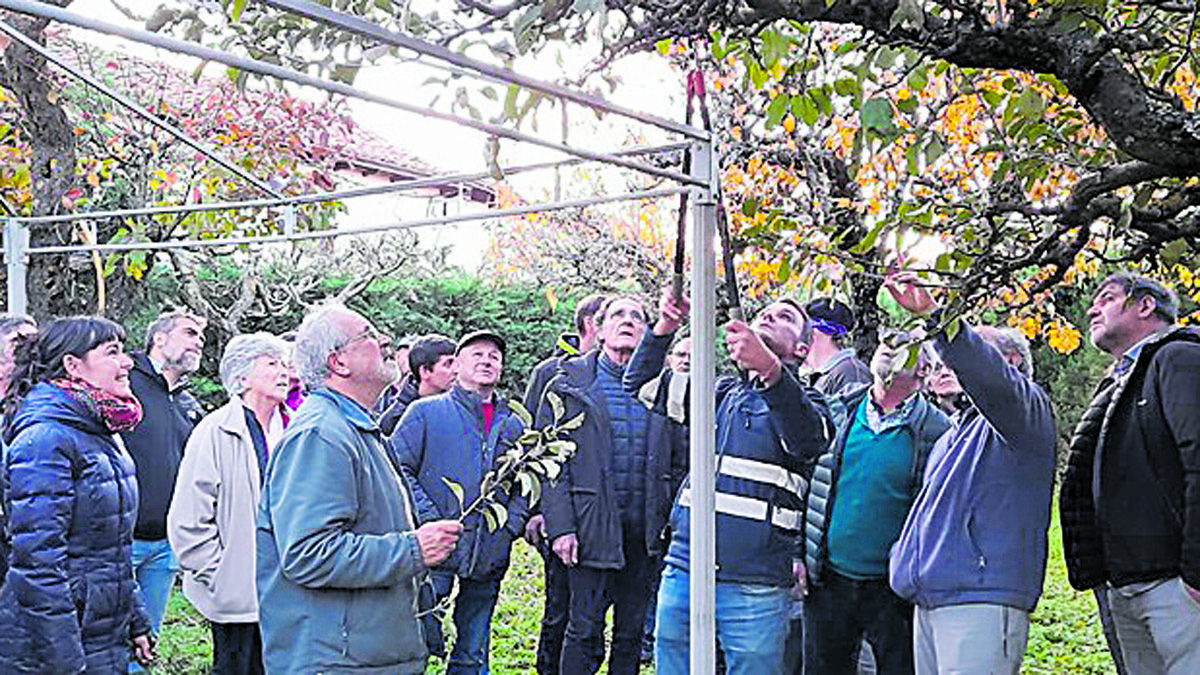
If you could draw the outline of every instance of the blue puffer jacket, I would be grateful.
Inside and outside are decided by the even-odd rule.
[[[131,548],[138,502],[138,491],[132,458],[85,406],[54,385],[42,383],[29,392],[8,433],[9,448],[6,467],[9,489],[4,510],[12,515],[8,524],[11,538],[10,566],[0,598],[0,672],[75,673],[115,673],[126,671],[131,636],[150,633],[150,625],[136,585],[131,563]]]
[[[459,502],[443,479],[451,480],[462,487],[465,505],[477,500],[484,475],[495,466],[497,458],[511,448],[524,429],[522,423],[497,396],[490,434],[483,435],[482,403],[479,396],[457,386],[447,392],[413,401],[399,422],[391,439],[391,448],[411,490],[419,522],[457,518],[460,513]],[[508,521],[494,533],[488,531],[480,513],[469,517],[454,553],[436,569],[472,579],[484,579],[503,574],[507,568],[512,540],[522,534],[527,516],[524,501],[514,492],[509,499],[501,499],[508,509]]]
[[[1049,397],[1034,381],[1006,362],[1000,352],[982,340],[976,332],[964,327],[952,341],[940,335],[935,344],[945,363],[951,367],[974,405],[955,420],[955,424],[936,444],[929,457],[924,484],[890,557],[890,584],[898,596],[928,609],[967,603],[989,603],[1032,611],[1040,595],[1043,583],[1054,469],[1055,433]]]

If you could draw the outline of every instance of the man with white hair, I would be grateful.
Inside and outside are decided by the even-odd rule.
[[[132,556],[137,581],[155,633],[159,631],[179,566],[168,540],[166,520],[185,445],[202,412],[199,404],[187,390],[187,375],[199,369],[205,339],[203,333],[207,322],[204,318],[183,309],[167,309],[147,327],[145,351],[132,354],[134,365],[129,374],[132,392],[142,403],[144,415],[140,425],[120,435],[135,463],[139,494],[139,501]],[[131,660],[130,672],[141,672],[141,666]]]
[[[839,429],[829,449],[818,459],[807,500],[804,531],[808,588],[803,607],[804,670],[817,673],[854,673],[863,642],[869,644],[878,673],[912,673],[912,605],[894,593],[888,584],[888,555],[921,488],[926,462],[935,443],[950,425],[945,415],[920,394],[932,356],[922,345],[913,363],[908,363],[910,345],[920,337],[900,330],[880,329],[880,342],[870,360],[873,382],[848,389],[831,404]]]
[[[311,391],[269,460],[257,512],[257,581],[264,664],[270,673],[354,672],[424,673],[429,658],[418,619],[418,586],[428,569],[444,560],[456,546],[461,527],[457,521],[433,521],[416,528],[409,494],[370,413],[381,392],[397,377],[388,339],[360,315],[338,304],[314,309],[299,327],[294,355],[301,377]]]
[[[924,485],[891,552],[889,572],[891,588],[915,606],[913,644],[916,674],[925,675],[940,673],[1019,673],[1028,635],[1029,617],[1041,593],[1046,560],[1047,534],[1054,472],[1055,432],[1049,396],[1034,380],[1028,341],[1016,330],[987,327],[972,328],[962,324],[956,335],[939,332],[932,339],[941,361],[935,364],[939,397],[958,402],[951,428],[936,442],[926,465]],[[900,305],[913,314],[932,317],[939,309],[935,299],[910,275],[889,279],[885,285]]]

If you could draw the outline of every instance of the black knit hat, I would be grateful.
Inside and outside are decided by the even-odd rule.
[[[814,329],[818,330],[828,335],[837,336],[846,334],[853,329],[855,322],[855,315],[849,306],[831,297],[823,297],[811,301],[806,307],[806,312],[812,320]]]

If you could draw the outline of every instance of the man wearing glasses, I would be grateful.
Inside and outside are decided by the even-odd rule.
[[[871,646],[879,673],[912,673],[912,605],[894,594],[888,584],[888,555],[921,488],[927,458],[937,439],[950,427],[946,416],[920,394],[931,365],[930,355],[915,335],[881,329],[881,341],[870,361],[873,383],[849,389],[832,405],[840,419],[839,430],[829,451],[817,461],[807,502],[805,536],[808,585],[803,611],[804,670],[809,673],[855,673],[856,656],[864,639]],[[910,366],[910,349],[918,350]]]
[[[456,521],[434,521],[416,528],[410,498],[369,410],[397,374],[388,342],[364,317],[337,304],[315,309],[298,328],[295,355],[297,367],[310,392],[270,458],[257,513],[257,587],[265,669],[272,673],[369,671],[374,672],[425,673],[427,650],[416,614],[418,583],[428,569],[443,561],[455,547],[461,527]]]

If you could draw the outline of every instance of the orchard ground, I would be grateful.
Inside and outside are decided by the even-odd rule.
[[[1115,672],[1107,651],[1092,595],[1075,591],[1068,585],[1061,553],[1061,535],[1055,506],[1050,538],[1050,556],[1043,594],[1032,620],[1023,673],[1103,674]],[[533,672],[542,607],[542,563],[536,552],[522,541],[514,546],[512,565],[504,581],[492,626],[491,670],[499,675]],[[159,673],[198,675],[208,673],[211,656],[210,632],[205,620],[194,611],[177,590],[173,595],[159,645],[160,663],[153,670]],[[433,660],[430,673],[443,673],[443,663]],[[653,668],[645,667],[642,675],[653,673]]]

